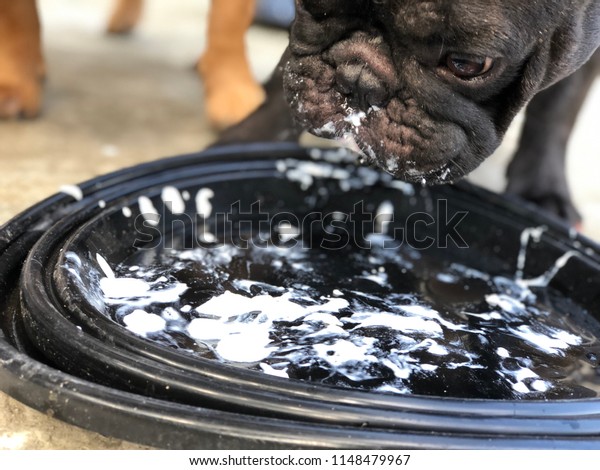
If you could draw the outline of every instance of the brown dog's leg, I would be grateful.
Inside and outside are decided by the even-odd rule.
[[[251,23],[255,12],[255,0],[212,0],[208,23],[208,34],[206,50],[198,63],[198,71],[203,81],[207,114],[212,125],[218,129],[224,129],[242,120],[258,107],[264,101],[264,91],[253,77],[246,55],[245,42],[245,34]]]
[[[41,82],[45,72],[40,39],[40,25],[35,0],[0,0],[0,119],[22,117],[30,118],[35,116],[39,113],[41,100]]]
[[[303,130],[294,120],[289,106],[284,95],[283,81],[285,67],[290,57],[289,49],[286,49],[272,75],[265,84],[266,98],[261,106],[245,119],[222,132],[214,146],[229,144],[263,141],[282,141],[297,142]]]
[[[125,34],[130,33],[137,24],[141,16],[143,8],[143,0],[116,0],[110,20],[107,27],[107,32],[114,34]]]

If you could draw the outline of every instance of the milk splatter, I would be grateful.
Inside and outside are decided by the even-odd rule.
[[[303,191],[309,191],[315,182],[325,179],[332,179],[337,181],[341,190],[345,192],[352,190],[359,190],[380,183],[387,187],[395,189],[407,196],[415,196],[415,190],[412,184],[395,179],[390,175],[365,166],[356,167],[355,162],[357,154],[344,148],[333,150],[311,149],[310,156],[314,161],[307,162],[303,160],[290,159],[280,160],[275,163],[277,171],[284,174],[288,180],[298,183]]]
[[[126,306],[132,312],[139,308],[156,304],[161,305],[167,305],[178,301],[180,297],[189,287],[184,283],[176,282],[164,276],[164,272],[142,269],[132,270],[128,269],[126,274],[117,276],[108,262],[102,255],[96,254],[96,262],[104,276],[99,279],[99,287],[103,295],[104,302],[108,305]]]
[[[75,199],[77,201],[79,201],[83,199],[83,192],[81,188],[79,186],[75,185],[63,185],[58,189],[63,193],[69,195]]]
[[[362,111],[357,111],[359,112],[349,112],[349,113],[344,119],[344,121],[350,124],[355,128],[357,128],[361,126],[362,125],[362,121],[366,118],[366,114]]]
[[[142,310],[136,310],[122,318],[127,329],[141,336],[147,336],[152,333],[156,333],[164,330],[166,323],[164,319],[157,315],[153,314],[149,314]]]
[[[568,261],[573,257],[578,255],[578,253],[574,251],[570,251],[565,253],[555,261],[554,265],[545,273],[535,278],[531,279],[524,279],[518,278],[518,284],[528,287],[547,287],[552,280],[558,273],[561,269],[565,267]]]
[[[139,210],[141,214],[148,223],[155,226],[159,223],[160,219],[160,215],[150,198],[141,195],[138,199]]]
[[[335,165],[327,163],[318,163],[310,161],[301,161],[289,159],[278,167],[283,170],[289,180],[298,182],[303,190],[309,189],[313,184],[315,179],[332,178],[341,181],[345,181],[350,177],[350,173],[346,170],[342,169]]]
[[[174,214],[181,214],[185,213],[186,205],[183,196],[177,188],[171,186],[167,186],[163,188],[161,195],[162,200],[166,207]]]
[[[196,204],[196,208],[197,214],[206,219],[210,217],[212,213],[212,205],[210,201],[214,196],[214,191],[209,188],[201,188],[197,193],[195,200]]]
[[[288,222],[282,222],[277,226],[277,230],[280,240],[284,243],[296,238],[301,234],[299,228],[295,226]]]
[[[522,279],[523,273],[525,266],[527,249],[531,240],[538,244],[542,235],[547,229],[544,225],[539,227],[533,227],[524,229],[521,234],[520,241],[521,245],[517,260],[516,279]]]
[[[390,187],[398,190],[402,192],[404,195],[409,196],[413,196],[415,195],[415,191],[413,185],[410,184],[403,181],[393,179],[389,181],[388,180],[387,185]]]
[[[97,253],[95,257],[98,264],[103,273],[105,278],[115,278],[115,276],[114,272],[107,261],[106,260],[101,254]]]
[[[393,204],[389,201],[385,201],[380,204],[377,210],[375,217],[375,232],[384,234],[388,232],[389,227],[390,223],[394,220],[394,208]]]
[[[369,249],[350,248],[338,251],[326,251],[299,246],[268,246],[252,243],[246,248],[225,244],[202,248],[159,250],[148,257],[142,250],[120,265],[111,265],[100,253],[88,260],[94,267],[88,280],[83,279],[84,262],[70,255],[66,268],[78,286],[87,289],[95,307],[133,333],[204,358],[242,366],[269,375],[388,393],[417,394],[480,398],[539,399],[600,395],[600,380],[586,382],[584,387],[573,381],[573,364],[590,365],[590,351],[600,350],[597,339],[571,320],[577,306],[553,301],[551,282],[576,253],[563,253],[540,275],[526,279],[527,248],[541,241],[545,226],[523,230],[514,273],[486,273],[460,260],[438,258],[425,251],[416,251],[406,246],[390,249],[385,247],[398,198],[415,196],[414,186],[394,180],[391,176],[366,167],[350,170],[350,152],[311,149],[311,161],[286,159],[276,162],[277,171],[306,191],[314,189],[308,196],[327,196],[324,179],[346,191],[380,185],[395,190],[375,207],[374,233],[368,234]],[[182,213],[193,195],[168,186],[161,193],[162,202],[175,214]],[[214,190],[203,187],[195,195],[196,212],[207,220],[213,213]],[[283,221],[266,237],[286,242],[303,238],[299,227]],[[138,198],[139,209],[149,223],[158,224],[159,214],[149,197]],[[219,242],[217,237],[206,229],[198,237],[206,242]],[[333,212],[333,220],[344,221],[348,214]]]
[[[411,393],[456,396],[518,398],[555,396],[581,389],[566,386],[568,374],[546,373],[549,363],[560,369],[566,358],[583,354],[583,336],[544,307],[530,288],[519,285],[519,279],[491,275],[458,263],[448,263],[414,285],[435,282],[452,287],[458,300],[419,294],[419,288],[405,284],[426,260],[421,253],[377,247],[337,257],[296,246],[289,248],[252,246],[243,250],[230,244],[209,248],[165,251],[151,266],[143,266],[140,259],[127,265],[111,266],[100,254],[95,258],[101,275],[99,283],[106,312],[136,334],[177,347],[222,362],[242,365],[262,373],[299,380],[316,380],[338,386],[364,388],[385,393]],[[471,299],[476,290],[482,290],[479,300],[464,302],[459,294]]]

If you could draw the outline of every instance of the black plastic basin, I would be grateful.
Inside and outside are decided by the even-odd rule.
[[[221,148],[133,167],[80,184],[82,199],[61,192],[18,216],[0,229],[0,388],[16,399],[67,422],[112,436],[163,448],[600,448],[600,380],[598,376],[600,293],[600,259],[597,245],[529,206],[466,184],[424,188],[395,181],[385,173],[355,165],[353,156],[337,150],[305,149],[290,145],[258,144],[250,146]],[[209,335],[209,327],[230,331],[226,344]],[[266,334],[263,355],[253,342]],[[219,298],[225,307],[208,312]],[[240,307],[240,302],[267,307]],[[271,318],[265,312],[275,304]]]

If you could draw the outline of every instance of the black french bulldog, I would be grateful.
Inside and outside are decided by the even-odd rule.
[[[508,191],[532,201],[575,224],[580,218],[572,203],[566,181],[564,159],[568,138],[585,97],[600,69],[600,0],[296,0],[296,18],[291,28],[290,43],[275,73],[266,85],[268,98],[264,105],[246,120],[223,134],[221,142],[296,139],[302,129],[324,137],[350,137],[370,161],[403,180],[433,184],[455,181],[473,170],[498,147],[511,121],[523,106],[528,105],[520,147],[508,169]]]

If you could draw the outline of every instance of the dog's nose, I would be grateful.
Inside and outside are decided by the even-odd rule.
[[[347,96],[350,104],[358,105],[363,109],[372,106],[383,106],[391,99],[397,80],[394,66],[390,56],[389,49],[381,37],[369,35],[365,32],[358,32],[350,37],[333,45],[324,58],[336,69],[336,86],[339,92]]]
[[[387,87],[384,84],[374,73],[369,70],[366,64],[351,63],[337,66],[336,71],[336,84],[338,91],[347,96],[350,104],[356,104],[362,109],[366,109],[372,106],[382,106],[386,104],[390,97]]]

